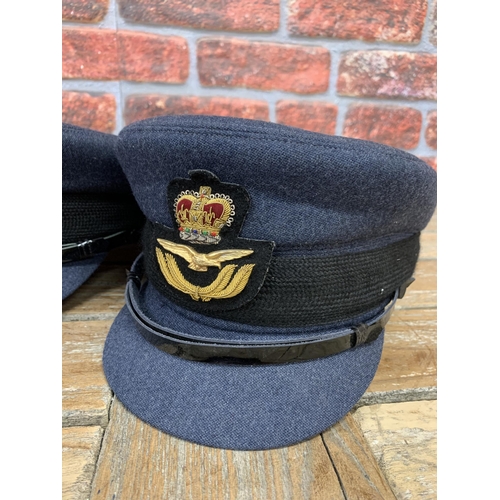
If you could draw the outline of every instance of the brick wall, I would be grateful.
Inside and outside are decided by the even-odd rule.
[[[324,0],[139,0],[63,0],[63,99],[63,121],[117,134],[124,125],[136,120],[167,114],[210,114],[268,120],[319,132],[372,140],[407,150],[423,158],[436,169],[437,164],[436,59],[437,27],[436,0],[344,0],[336,2]]]

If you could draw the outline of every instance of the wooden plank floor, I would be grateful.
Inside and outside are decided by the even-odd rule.
[[[63,435],[63,499],[119,500],[206,499],[250,500],[315,499],[321,500],[404,499],[436,499],[436,493],[436,252],[436,214],[422,234],[420,256],[416,271],[416,280],[396,309],[387,328],[382,360],[373,381],[358,405],[337,424],[313,439],[290,447],[267,451],[245,452],[210,448],[183,441],[160,432],[131,415],[112,394],[102,371],[101,355],[106,335],[113,320],[124,304],[125,269],[132,260],[111,254],[97,272],[72,296],[63,302],[62,313],[63,385],[62,389]]]

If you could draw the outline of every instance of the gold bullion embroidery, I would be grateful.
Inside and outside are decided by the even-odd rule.
[[[222,238],[219,235],[220,230],[225,226],[230,226],[233,221],[233,217],[235,214],[235,207],[231,198],[227,195],[218,193],[212,194],[210,186],[200,186],[199,192],[191,190],[182,191],[177,197],[174,202],[174,213],[176,221],[179,227],[179,234],[181,239],[198,244],[218,244]]]
[[[209,286],[201,287],[193,284],[186,280],[176,263],[172,254],[165,254],[158,248],[156,248],[156,254],[159,265],[163,275],[168,283],[175,288],[183,293],[190,295],[192,299],[197,301],[200,299],[205,302],[215,299],[231,298],[241,293],[247,284],[255,264],[249,264],[243,265],[234,275],[237,265],[228,265],[221,269],[216,279]]]
[[[253,250],[248,250],[230,249],[214,251],[206,254],[197,252],[192,248],[186,245],[177,244],[163,239],[158,238],[157,241],[163,248],[185,259],[189,264],[188,268],[198,271],[207,271],[209,266],[221,268],[221,262],[238,259],[244,257],[253,253]]]

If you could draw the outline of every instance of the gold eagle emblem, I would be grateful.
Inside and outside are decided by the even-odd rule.
[[[157,241],[162,247],[170,252],[183,258],[189,263],[188,268],[198,271],[207,271],[209,267],[216,267],[221,269],[221,262],[238,259],[249,255],[253,253],[253,250],[246,250],[230,249],[214,251],[206,254],[198,252],[186,245],[177,244],[163,239],[158,238]]]
[[[193,300],[201,300],[205,302],[215,299],[231,298],[241,293],[247,284],[255,264],[248,264],[244,265],[234,274],[237,265],[226,265],[219,273],[215,280],[207,286],[201,287],[193,284],[186,280],[175,261],[175,258],[170,254],[165,254],[158,248],[156,248],[156,254],[159,265],[163,275],[168,283],[173,287],[185,294],[189,294]],[[220,262],[209,264],[220,268]]]

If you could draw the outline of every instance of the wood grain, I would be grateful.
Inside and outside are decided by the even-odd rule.
[[[63,500],[87,500],[90,494],[91,484],[100,447],[102,435],[102,428],[97,426],[91,427],[73,427],[62,429],[62,496]]]
[[[116,398],[112,405],[110,422],[105,435],[92,490],[91,500],[127,500],[131,499],[152,500],[171,499],[194,500],[283,500],[287,499],[334,500],[344,499],[335,471],[320,436],[303,443],[286,448],[264,451],[246,452],[216,449],[193,444],[167,435],[142,422],[125,409]]]
[[[437,447],[436,428],[436,401],[421,401],[369,406],[358,409],[353,415],[359,424],[381,468],[384,472],[397,498],[401,500],[433,500],[437,498],[437,466],[436,451]]]
[[[437,360],[436,309],[406,309],[395,311],[387,325],[381,361],[374,378],[367,392],[386,392],[398,390],[404,390],[435,387],[437,383]]]
[[[425,229],[421,232],[420,241],[420,249],[419,260],[433,259],[437,259],[437,212],[435,212]]]
[[[111,391],[108,385],[102,369],[102,353],[105,339],[111,325],[112,321],[88,321],[84,322],[68,322],[62,324],[62,400],[63,426],[88,425],[94,425],[107,426],[108,412],[111,399]]]
[[[419,258],[420,260],[429,259],[437,259],[437,232],[423,232],[420,237],[420,251]]]
[[[380,469],[370,447],[366,441],[361,430],[350,413],[322,435],[342,487],[346,500],[363,499],[383,500],[395,498],[387,481]]]

